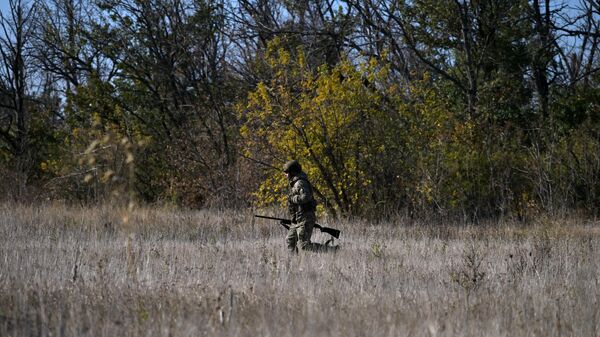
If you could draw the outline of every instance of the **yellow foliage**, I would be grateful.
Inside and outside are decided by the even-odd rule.
[[[375,140],[371,130],[365,127],[365,123],[387,125],[378,106],[382,100],[381,93],[366,85],[364,81],[375,82],[385,75],[385,67],[381,67],[375,59],[357,66],[346,59],[333,69],[323,66],[314,72],[308,68],[302,49],[297,49],[294,58],[281,47],[279,40],[274,40],[269,46],[266,60],[275,75],[270,81],[259,83],[254,91],[249,93],[247,103],[242,110],[238,105],[240,116],[244,122],[240,129],[244,145],[244,155],[251,157],[258,157],[277,166],[289,158],[298,159],[316,187],[330,203],[341,209],[353,207],[364,194],[364,190],[372,181],[365,171],[365,164],[370,158],[372,153],[382,152],[386,146]],[[282,174],[274,174],[265,178],[255,196],[260,205],[284,202],[286,183]]]
[[[503,161],[507,157],[501,152],[484,157],[481,150],[482,129],[476,120],[461,120],[452,109],[451,104],[432,83],[427,73],[407,84],[389,82],[389,65],[372,58],[359,63],[343,59],[334,67],[321,66],[316,69],[310,69],[301,48],[292,53],[285,51],[280,42],[276,40],[268,46],[266,63],[270,65],[273,78],[258,85],[248,96],[246,104],[238,106],[238,112],[243,123],[240,130],[244,155],[277,167],[290,158],[298,159],[328,207],[344,212],[359,212],[366,207],[387,202],[378,198],[403,199],[411,202],[413,207],[460,208],[477,193],[485,197],[479,190],[491,160]],[[279,171],[265,176],[254,196],[260,205],[284,203],[287,185],[284,177]]]

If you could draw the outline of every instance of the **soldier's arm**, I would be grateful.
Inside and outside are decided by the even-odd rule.
[[[290,201],[295,204],[304,204],[312,201],[313,197],[310,185],[304,180],[299,180],[294,186],[295,191],[294,195],[290,199]]]

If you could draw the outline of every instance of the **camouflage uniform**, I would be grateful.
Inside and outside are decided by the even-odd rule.
[[[288,173],[290,192],[288,196],[288,203],[290,214],[292,218],[292,223],[288,232],[286,239],[288,249],[293,252],[297,252],[297,243],[302,250],[318,251],[322,245],[313,243],[310,241],[313,229],[316,222],[316,217],[315,212],[316,202],[313,196],[313,189],[305,173],[301,171],[300,164],[296,161],[289,161],[284,167],[284,172]]]

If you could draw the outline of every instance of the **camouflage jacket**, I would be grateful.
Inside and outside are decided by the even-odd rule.
[[[296,215],[301,215],[308,212],[315,212],[316,202],[313,195],[313,190],[312,186],[308,180],[307,176],[303,171],[301,173],[290,178],[289,182],[290,186],[290,191],[288,198],[289,207],[291,215],[295,218]]]

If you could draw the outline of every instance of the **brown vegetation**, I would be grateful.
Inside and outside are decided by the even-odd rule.
[[[599,277],[600,246],[598,222],[570,219],[539,220],[527,226],[511,223],[480,224],[476,226],[444,223],[412,223],[404,218],[380,225],[348,220],[327,224],[342,229],[341,250],[334,254],[309,254],[289,257],[283,246],[284,233],[276,224],[253,220],[250,212],[222,213],[215,211],[174,211],[166,209],[138,209],[124,228],[120,210],[108,206],[85,208],[58,205],[28,206],[2,203],[0,212],[0,336],[368,336],[596,336],[600,334]],[[323,242],[325,237],[318,233],[315,239]]]

